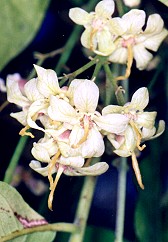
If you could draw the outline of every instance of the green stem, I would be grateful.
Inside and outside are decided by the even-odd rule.
[[[73,79],[77,76],[82,73],[86,70],[90,68],[92,66],[99,62],[99,59],[96,55],[96,57],[86,64],[80,68],[73,72],[67,75],[65,75],[60,82],[60,86],[62,86],[69,78]]]
[[[4,182],[8,183],[9,184],[11,183],[13,176],[14,172],[19,161],[21,155],[26,144],[28,137],[29,136],[24,136],[22,137],[21,137],[18,143],[11,159],[8,167],[5,173]]]
[[[112,74],[110,68],[108,64],[104,64],[104,69],[106,73],[107,77],[111,82],[113,86],[113,89],[117,99],[117,101],[119,105],[123,105],[125,102],[122,90],[121,90],[117,84],[117,83]]]
[[[126,190],[126,184],[127,166],[127,158],[123,157],[120,158],[120,163],[118,169],[118,180],[117,197],[117,207],[116,220],[115,237],[115,242],[122,242],[123,240],[124,225],[125,215],[125,208]]]
[[[126,11],[125,12],[125,7],[122,0],[117,0],[116,2],[117,8],[119,15],[120,16],[124,15]]]
[[[22,230],[16,231],[4,237],[0,238],[0,241],[3,242],[8,241],[21,236],[29,234],[36,232],[54,231],[59,231],[73,233],[79,230],[79,227],[75,225],[68,223],[57,223],[53,224],[48,224],[34,227],[30,228],[26,228]]]
[[[87,176],[85,179],[82,191],[80,197],[77,210],[76,212],[75,221],[74,223],[79,226],[80,226],[80,231],[79,231],[75,233],[71,234],[69,242],[81,242],[83,241],[84,233],[88,217],[91,204],[93,195],[94,194],[94,190],[96,183],[97,177]]]

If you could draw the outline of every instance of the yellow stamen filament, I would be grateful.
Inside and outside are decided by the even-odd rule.
[[[88,135],[89,131],[89,122],[87,121],[86,123],[84,118],[84,134],[82,138],[80,140],[76,145],[73,145],[73,149],[74,148],[80,147],[78,146],[80,145],[87,140]]]
[[[123,80],[127,79],[130,75],[131,71],[131,69],[133,61],[133,53],[132,46],[130,45],[127,46],[128,53],[127,66],[126,70],[125,75],[116,77],[115,79],[116,81]]]
[[[142,182],[142,179],[138,163],[135,153],[133,151],[132,156],[132,166],[134,170],[136,177],[138,183],[142,190],[143,188],[144,190],[144,186]]]
[[[34,135],[30,132],[26,132],[29,128],[30,130],[30,126],[28,125],[25,126],[25,127],[20,130],[19,135],[24,136],[26,135],[32,137],[30,138],[34,138]]]
[[[56,176],[54,183],[50,187],[51,192],[50,192],[48,200],[48,206],[51,211],[52,209],[52,204],[54,192],[55,190],[59,180],[64,170],[64,167],[63,166],[59,166]]]
[[[136,144],[138,149],[141,151],[147,146],[145,144],[141,146],[140,145],[142,137],[140,130],[138,128],[133,121],[130,121],[130,124],[136,133],[137,137],[137,144]]]
[[[60,155],[60,151],[58,151],[52,159],[49,165],[48,176],[48,177],[50,184],[50,190],[52,186],[53,185],[53,181],[52,172],[53,168],[55,165]]]

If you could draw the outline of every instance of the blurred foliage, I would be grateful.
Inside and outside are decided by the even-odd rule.
[[[5,65],[13,58],[18,55],[21,51],[25,49],[30,42],[32,41],[40,27],[48,6],[51,0],[42,0],[44,1],[39,0],[31,1],[23,0],[17,1],[19,0],[1,0],[0,5],[0,20],[1,18],[0,25],[1,34],[0,43],[0,70],[2,70]]]

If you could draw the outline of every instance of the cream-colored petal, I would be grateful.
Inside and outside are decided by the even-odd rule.
[[[110,133],[120,134],[121,133],[126,129],[129,121],[127,117],[123,115],[119,114],[106,114],[108,115],[99,116],[101,117],[96,117],[95,116],[94,121],[98,126],[98,127]]]
[[[150,139],[153,135],[154,137],[155,132],[156,134],[156,129],[154,126],[152,129],[142,128],[142,132],[141,130],[142,135],[142,139],[143,141],[146,140]]]
[[[144,112],[142,113],[138,115],[137,114],[137,118],[136,122],[140,127],[144,127],[148,129],[152,129],[154,125],[156,116],[157,114],[157,112]]]
[[[40,160],[38,161],[49,163],[51,161],[48,150],[42,145],[37,143],[34,143],[31,152],[35,159]]]
[[[72,157],[81,156],[81,146],[80,146],[76,148],[72,148],[69,144],[61,141],[56,142],[58,143],[59,148],[62,155],[67,158],[68,157]]]
[[[47,70],[39,66],[35,65],[33,66],[35,67],[38,77],[37,87],[40,93],[47,98],[49,98],[50,95],[55,95],[59,93],[60,92],[60,88],[59,87],[57,75],[54,70],[49,69]]]
[[[74,108],[68,103],[65,101],[54,96],[51,96],[50,101],[50,105],[48,109],[48,113],[49,117],[53,120],[64,122],[70,123],[73,124],[77,122],[76,116],[76,112]]]
[[[87,167],[78,168],[74,169],[68,169],[64,171],[65,174],[71,176],[95,176],[100,175],[104,173],[108,170],[109,167],[107,163],[105,162],[99,162],[91,166]]]
[[[82,167],[84,164],[84,158],[82,156],[68,157],[61,156],[58,162],[63,165],[70,166],[75,168]]]
[[[69,138],[70,146],[74,147],[77,146],[77,145],[82,138],[83,138],[84,134],[84,129],[79,125],[81,124],[78,124],[74,126],[70,134]]]
[[[98,50],[101,55],[101,52],[103,56],[106,56],[111,54],[115,49],[115,45],[113,41],[112,36],[109,30],[105,30],[97,33],[97,38]]]
[[[27,112],[23,111],[20,112],[12,113],[9,115],[14,118],[24,126],[28,125],[27,124]]]
[[[146,39],[143,44],[144,44],[145,48],[146,48],[153,51],[157,51],[162,42],[168,34],[168,31],[165,29],[163,29],[160,33],[152,36],[148,38],[148,36]]]
[[[140,70],[141,70],[145,69],[151,60],[152,60],[153,56],[150,52],[146,50],[143,44],[137,44],[139,45],[134,45],[133,50],[134,58],[136,61],[136,67]]]
[[[125,140],[125,139],[124,135],[118,135],[112,134],[108,134],[107,137],[108,139],[114,147],[115,149],[119,149],[123,144]]]
[[[33,170],[40,174],[44,176],[48,176],[49,165],[45,167],[42,167],[40,162],[36,160],[32,160],[29,165]],[[55,167],[53,167],[52,170],[51,174],[52,172],[52,174],[56,172],[57,171]]]
[[[130,105],[129,106],[133,109],[137,110],[138,111],[143,111],[144,108],[148,105],[149,101],[149,96],[148,89],[145,87],[141,87],[143,88],[140,88],[133,94]]]
[[[151,140],[156,138],[160,136],[165,130],[165,122],[162,120],[160,120],[159,123],[158,128],[155,134],[155,135],[152,136],[146,139],[145,137],[143,140]]]
[[[102,111],[102,115],[110,114],[111,112],[111,114],[114,113],[119,113],[117,114],[123,113],[121,112],[125,109],[121,106],[115,105],[107,105],[109,106],[104,107]]]
[[[137,141],[136,134],[134,130],[133,131],[132,127],[128,126],[128,127],[125,132],[125,144],[126,150],[128,150],[130,152],[134,151],[135,147],[136,149]]]
[[[44,129],[37,125],[35,122],[38,117],[39,114],[43,114],[43,113],[45,114],[47,110],[48,106],[48,104],[43,98],[42,100],[38,100],[32,103],[28,110],[27,117],[27,122],[30,127],[36,129],[43,131],[44,131]]]
[[[164,24],[164,23],[160,15],[158,14],[153,14],[149,16],[148,19],[146,28],[144,32],[144,34],[154,34],[152,35],[158,34],[162,31]]]
[[[97,40],[95,43],[95,35],[91,38],[92,29],[93,28],[89,27],[82,33],[81,38],[81,43],[84,47],[89,49],[92,48],[90,49],[95,50],[97,46]]]
[[[92,81],[86,79],[86,80],[79,85],[74,92],[74,103],[77,109],[81,111],[82,112],[92,113],[96,110],[98,102],[99,94],[99,90],[96,84]]]
[[[73,99],[75,89],[83,82],[86,80],[84,79],[75,79],[70,83],[67,93],[67,95],[70,101],[70,103],[73,107],[74,105],[74,97]]]
[[[95,130],[97,129],[91,128],[93,129],[89,130],[89,134],[86,141],[83,143],[82,150],[82,156],[86,158],[96,157],[100,157],[104,152],[105,148],[103,138],[99,131]]]
[[[142,31],[142,27],[143,27],[145,23],[145,19],[146,15],[144,11],[143,10],[133,9],[131,10],[122,16],[122,19],[125,21],[124,24],[127,28],[127,33],[130,34],[136,34],[141,32]]]
[[[73,22],[74,21],[77,24],[81,25],[85,25],[84,26],[90,23],[90,17],[89,13],[88,13],[84,10],[80,8],[76,7],[77,8],[71,8],[69,11],[69,16]]]
[[[109,57],[108,60],[111,62],[123,64],[126,64],[128,57],[128,52],[127,48],[121,47],[120,47],[115,50],[113,52]]]
[[[30,80],[24,85],[24,91],[28,99],[32,102],[37,100],[40,99],[44,98],[44,97],[39,91],[37,88],[37,80],[38,82],[37,78],[34,78]]]
[[[109,18],[110,18],[114,11],[114,6],[115,8],[114,1],[112,0],[102,0],[104,1],[100,1],[96,6],[95,9],[95,13],[102,17]]]
[[[128,157],[132,155],[130,151],[126,150],[119,149],[117,150],[112,151],[119,156],[124,157]]]
[[[22,107],[29,106],[30,102],[27,97],[24,96],[21,91],[19,87],[19,85],[18,81],[15,80],[15,78],[12,78],[12,75],[8,75],[6,84],[7,90],[7,100],[11,103],[13,103]]]

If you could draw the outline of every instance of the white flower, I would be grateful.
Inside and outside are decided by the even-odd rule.
[[[154,126],[157,112],[144,112],[144,109],[147,105],[149,101],[149,94],[147,88],[143,87],[137,90],[133,95],[130,103],[125,104],[123,107],[121,106],[110,105],[104,108],[102,111],[103,114],[114,113],[118,113],[122,114],[128,118],[128,125],[125,131],[119,135],[114,134],[112,133],[107,135],[107,137],[115,149],[114,152],[118,155],[122,157],[126,157],[131,156],[132,158],[132,164],[139,184],[142,189],[144,188],[142,181],[137,159],[135,154],[136,150],[142,151],[146,146],[144,143],[141,147],[141,143],[147,140],[152,139],[157,137],[163,133],[165,128],[165,124],[163,120],[160,121],[158,131]]]
[[[123,0],[125,5],[129,7],[135,7],[139,5],[141,1],[142,0]]]
[[[4,80],[1,78],[0,79],[0,91],[2,92],[6,92],[7,89],[6,88]]]
[[[108,59],[112,62],[120,63],[122,64],[127,63],[127,77],[129,76],[133,58],[135,59],[137,68],[141,70],[145,69],[150,61],[153,57],[152,53],[148,50],[157,51],[161,43],[167,35],[167,31],[164,27],[163,21],[159,14],[153,14],[149,16],[145,30],[141,30],[145,24],[146,13],[142,10],[134,9],[123,15],[120,21],[122,26],[125,30],[124,33],[121,33],[119,38],[115,41],[116,49]],[[124,79],[123,77],[118,79]]]
[[[69,130],[71,130],[69,137],[69,145],[73,148],[77,148],[81,146],[82,157],[98,157],[102,155],[104,151],[104,142],[100,130],[104,130],[110,132],[117,133],[121,133],[126,129],[128,121],[128,117],[123,117],[123,115],[117,114],[110,114],[102,116],[99,112],[96,111],[99,96],[99,92],[98,88],[95,83],[91,81],[86,79],[87,80],[80,80],[73,93],[73,97],[74,107],[69,103],[54,96],[51,96],[50,103],[48,110],[48,114],[51,119],[57,121],[63,122],[65,127],[67,125]],[[52,134],[51,130],[50,132],[51,136]],[[122,116],[122,120],[120,119]],[[72,83],[73,86],[73,80]]]
[[[112,53],[115,48],[114,41],[116,37],[120,33],[122,29],[118,23],[118,20],[117,22],[111,18],[112,13],[113,15],[114,9],[114,1],[112,0],[103,0],[98,3],[95,8],[95,12],[92,12],[88,13],[84,10],[79,8],[74,8],[70,9],[69,16],[76,24],[82,25],[85,27],[85,31],[83,33],[81,37],[81,42],[83,46],[93,51],[98,54],[106,56]]]

